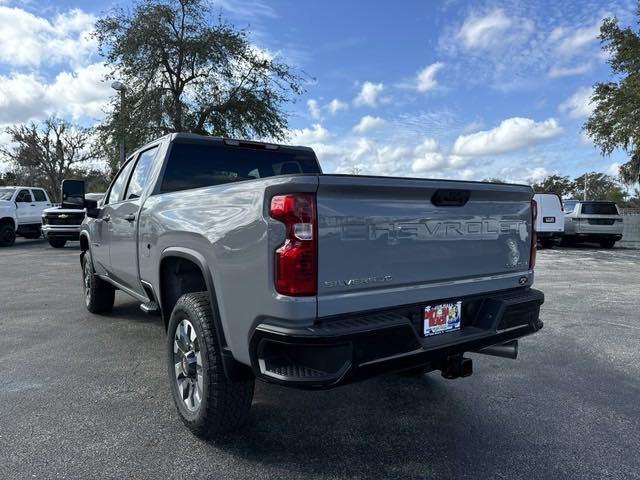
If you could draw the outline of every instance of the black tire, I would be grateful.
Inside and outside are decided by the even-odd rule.
[[[110,284],[102,280],[94,274],[94,270],[89,250],[83,255],[83,284],[85,296],[85,305],[88,311],[92,313],[106,313],[111,311],[113,307],[115,296],[115,288]]]
[[[545,249],[552,249],[554,245],[554,244],[553,240],[547,239],[543,239],[545,240],[540,240],[540,242],[541,246]]]
[[[254,392],[254,379],[235,381],[228,379],[223,370],[222,359],[215,328],[213,312],[208,292],[188,293],[179,298],[172,312],[167,333],[167,362],[171,392],[179,414],[183,422],[196,436],[206,439],[240,429],[248,419]],[[201,386],[199,405],[189,408],[188,404],[189,398],[185,400],[178,386],[178,378],[189,381],[186,370],[176,373],[180,368],[176,358],[186,358],[184,344],[180,347],[176,338],[176,331],[179,325],[185,325],[185,320],[190,324],[196,336],[192,345],[187,347],[192,352],[197,350],[202,365],[195,365],[195,371],[202,373],[197,379],[191,378],[191,389],[198,389],[196,383]],[[181,391],[188,392],[189,386]]]
[[[66,240],[57,238],[49,238],[48,240],[50,245],[54,248],[63,248],[66,244]]]
[[[15,244],[16,235],[15,230],[13,226],[8,224],[0,225],[0,247],[9,247]]]
[[[561,240],[560,245],[566,247],[575,245],[575,243],[572,238],[567,237],[563,237]]]
[[[604,240],[600,241],[600,244],[601,248],[609,249],[613,248],[616,242],[615,240],[607,239],[608,240]]]

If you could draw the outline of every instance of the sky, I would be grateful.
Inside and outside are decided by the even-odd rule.
[[[305,94],[285,107],[290,114],[289,143],[313,146],[325,172],[480,180],[495,177],[514,182],[535,182],[552,173],[575,177],[588,170],[614,174],[627,157],[622,151],[604,158],[580,129],[592,108],[589,101],[593,83],[612,79],[597,37],[602,19],[614,15],[624,24],[634,24],[635,2],[628,0],[602,1],[395,1],[212,0],[213,9],[237,27],[247,29],[252,43],[305,75]],[[0,0],[0,127],[43,118],[52,113],[87,126],[103,117],[107,102],[115,93],[103,79],[106,71],[90,33],[96,18],[114,7],[131,5],[129,1],[29,0]],[[9,141],[6,133],[0,133],[0,145]]]

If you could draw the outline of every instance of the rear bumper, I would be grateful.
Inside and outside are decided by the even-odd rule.
[[[48,239],[49,238],[64,239],[68,240],[75,241],[79,240],[79,236],[81,227],[79,226],[67,226],[47,225],[43,225],[42,228],[43,235]]]
[[[595,233],[582,232],[578,232],[571,235],[572,238],[578,239],[584,241],[592,241],[596,242],[602,240],[613,240],[618,241],[622,239],[622,233],[605,233],[601,232]]]
[[[426,338],[420,336],[423,309],[426,304],[412,305],[391,310],[338,318],[322,319],[312,327],[300,329],[279,325],[276,320],[258,325],[254,331],[250,343],[251,362],[254,373],[260,380],[292,387],[315,389],[334,387],[389,371],[399,371],[415,367],[437,365],[449,357],[503,343],[534,333],[544,326],[539,317],[540,305],[545,301],[542,292],[526,288],[487,295],[448,300],[463,300],[461,330]],[[444,299],[433,303],[439,303],[448,301]]]
[[[558,239],[563,237],[564,233],[563,231],[554,232],[544,231],[538,231],[537,230],[536,235],[538,239]]]

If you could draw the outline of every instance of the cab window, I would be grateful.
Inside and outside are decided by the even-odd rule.
[[[113,182],[110,190],[105,202],[105,204],[110,204],[115,203],[121,200],[123,195],[124,191],[133,163],[130,159],[120,171]]]
[[[30,192],[27,190],[20,190],[17,196],[15,201],[24,203],[27,202],[31,202],[32,198]]]
[[[141,196],[146,185],[153,160],[157,151],[158,147],[154,147],[141,153],[134,168],[125,197],[126,200],[132,200]]]

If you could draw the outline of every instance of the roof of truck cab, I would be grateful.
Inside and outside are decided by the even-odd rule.
[[[310,151],[314,151],[311,147],[299,145],[290,145],[271,142],[258,141],[252,140],[227,137],[213,136],[201,135],[190,133],[178,132],[180,133],[176,133],[165,135],[170,138],[170,141],[183,140],[209,141],[217,143],[223,143],[226,141],[231,141],[250,144],[263,145],[272,145],[279,148],[296,149],[302,149]]]
[[[579,203],[593,203],[612,204],[616,204],[616,202],[615,201],[601,200],[582,200],[572,199],[563,200],[568,203],[569,201]]]

